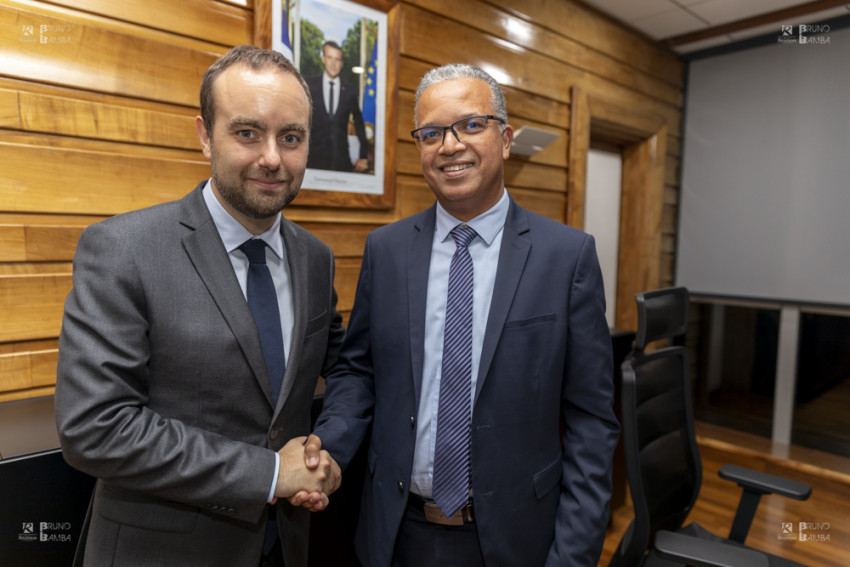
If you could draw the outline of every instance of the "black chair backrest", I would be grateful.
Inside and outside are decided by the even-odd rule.
[[[686,287],[670,287],[636,294],[636,300],[638,312],[638,328],[635,341],[635,350],[643,352],[648,344],[657,340],[677,338],[684,335],[687,327],[688,317],[689,295]]]
[[[631,566],[640,565],[658,530],[680,528],[697,498],[701,481],[701,463],[695,439],[691,403],[688,351],[683,346],[666,346],[648,353],[643,352],[648,343],[662,339],[675,339],[684,333],[687,323],[688,294],[686,288],[667,288],[637,295],[639,326],[634,348],[622,366],[622,398],[623,440],[629,484],[635,512],[635,518],[615,555],[612,565]]]

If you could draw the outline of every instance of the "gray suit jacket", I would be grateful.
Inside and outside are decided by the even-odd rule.
[[[67,298],[60,340],[55,412],[64,456],[71,465],[98,478],[86,553],[86,565],[258,565],[267,520],[266,503],[274,471],[274,452],[291,438],[309,433],[311,402],[318,376],[328,371],[336,360],[343,333],[333,285],[334,263],[330,249],[303,229],[283,218],[281,227],[290,265],[295,311],[292,345],[280,399],[274,404],[256,326],[201,192],[202,184],[181,200],[119,215],[84,230],[74,258],[73,289]],[[281,501],[276,507],[286,563],[290,566],[305,566],[309,513]]]
[[[472,480],[477,531],[487,566],[595,566],[602,548],[607,522],[612,457],[620,429],[613,412],[612,344],[606,321],[601,274],[592,236],[524,210],[512,201],[505,224],[490,311],[483,343],[472,420]],[[357,290],[339,365],[327,378],[324,407],[315,429],[327,450],[345,467],[372,424],[356,548],[365,566],[389,567],[396,536],[406,508],[413,461],[417,412],[422,380],[428,275],[435,221],[433,208],[375,231],[368,237]]]

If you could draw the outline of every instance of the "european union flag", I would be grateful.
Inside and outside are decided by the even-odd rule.
[[[377,83],[377,40],[375,43],[367,70],[362,109],[362,115],[364,122],[370,124],[374,127],[376,119],[376,105]]]
[[[290,25],[290,16],[291,8],[289,0],[282,0],[281,5],[282,16],[281,29],[281,51],[291,62],[293,59],[293,54]]]

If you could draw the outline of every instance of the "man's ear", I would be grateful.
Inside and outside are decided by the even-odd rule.
[[[196,116],[195,121],[195,127],[201,146],[203,154],[207,159],[211,159],[211,145],[210,134],[207,129],[201,116]]]
[[[510,156],[510,149],[511,149],[514,132],[512,126],[506,124],[502,133],[503,143],[503,159],[508,159]]]

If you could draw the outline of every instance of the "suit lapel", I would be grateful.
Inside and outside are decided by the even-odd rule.
[[[409,330],[412,373],[417,406],[420,395],[424,361],[425,314],[427,303],[427,287],[435,226],[436,205],[434,205],[422,213],[414,220],[413,235],[407,246],[406,252],[408,293]]]
[[[259,339],[251,314],[217,230],[204,202],[201,190],[203,183],[182,200],[183,208],[181,222],[192,230],[183,239],[183,246],[189,258],[235,337],[270,404],[273,404],[271,389]]]
[[[511,198],[510,206],[503,233],[492,299],[480,357],[478,378],[476,385],[476,400],[488,373],[523,271],[532,243],[523,236],[529,229],[527,214]]]
[[[286,361],[286,369],[275,413],[282,408],[294,384],[299,368],[306,330],[307,312],[309,302],[308,267],[307,252],[303,244],[299,240],[290,222],[283,216],[281,224],[281,230],[288,260],[295,318],[291,338],[289,356]]]

